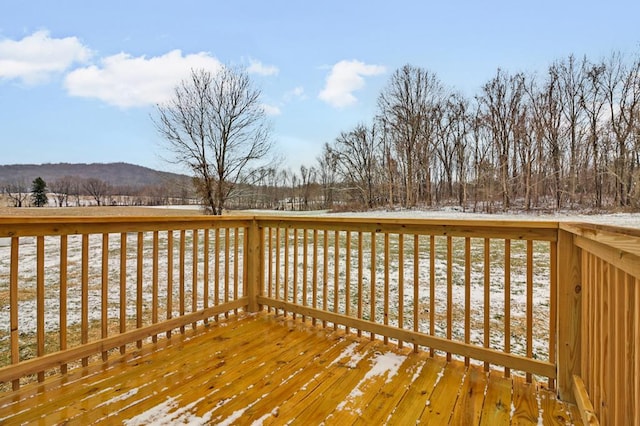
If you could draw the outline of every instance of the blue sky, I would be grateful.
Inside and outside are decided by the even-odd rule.
[[[438,1],[280,1],[135,0],[100,2],[62,0],[56,1],[0,0],[0,164],[60,162],[127,162],[164,170],[181,171],[162,159],[168,155],[151,122],[155,104],[169,97],[172,89],[193,68],[207,67],[214,70],[222,64],[247,67],[255,83],[262,89],[264,106],[272,121],[274,143],[289,167],[297,170],[301,164],[312,165],[325,143],[361,122],[369,123],[376,110],[376,99],[394,70],[407,63],[434,71],[443,83],[473,97],[499,67],[510,72],[541,72],[553,61],[573,54],[599,61],[615,50],[629,54],[640,53],[640,1]]]

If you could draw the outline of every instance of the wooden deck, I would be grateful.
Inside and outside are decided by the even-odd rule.
[[[64,377],[53,377],[40,384],[25,385],[18,391],[0,395],[0,424],[40,423],[45,424],[150,424],[340,424],[415,424],[417,420],[430,424],[539,424],[581,424],[576,407],[558,401],[553,394],[539,385],[525,383],[520,378],[508,379],[496,370],[487,375],[478,367],[465,368],[463,363],[428,357],[425,353],[414,354],[407,348],[401,351],[369,339],[318,328],[266,314],[256,314],[232,318],[146,345],[140,350],[77,370]]]

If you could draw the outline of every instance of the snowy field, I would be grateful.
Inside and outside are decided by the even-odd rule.
[[[533,214],[524,212],[505,214],[493,214],[465,212],[456,208],[437,210],[380,210],[365,212],[333,213],[317,212],[332,217],[396,218],[419,219],[448,219],[471,220],[477,219],[484,220],[552,221],[571,222],[581,222],[619,226],[640,229],[640,213],[581,214],[569,211],[564,211],[552,214]],[[287,214],[288,212],[269,211],[269,214]],[[255,214],[264,214],[256,211]]]

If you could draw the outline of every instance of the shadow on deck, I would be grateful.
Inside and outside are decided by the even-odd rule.
[[[141,349],[78,369],[63,377],[53,377],[41,383],[24,386],[20,390],[3,395],[0,401],[0,423],[19,424],[35,422],[77,424],[115,423],[134,424],[340,424],[414,424],[418,421],[435,424],[539,424],[582,424],[576,407],[557,400],[554,394],[539,384],[528,384],[520,377],[505,378],[501,372],[486,373],[478,366],[465,367],[463,363],[430,357],[425,352],[413,353],[408,347],[402,351],[381,342],[316,327],[286,318],[261,313],[224,319],[146,346]]]

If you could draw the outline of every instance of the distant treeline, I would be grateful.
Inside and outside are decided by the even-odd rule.
[[[192,204],[197,202],[195,194],[190,184],[181,179],[175,180],[159,180],[156,184],[131,186],[127,185],[114,186],[98,178],[83,178],[75,176],[66,176],[46,183],[47,205],[60,207],[96,205],[136,205],[143,206],[181,204]],[[25,207],[34,205],[32,201],[32,183],[22,179],[0,183],[0,193],[4,194],[9,204],[14,207]]]
[[[407,65],[395,71],[378,97],[378,110],[370,123],[359,123],[325,144],[322,154],[314,165],[301,167],[299,171],[275,169],[265,171],[258,185],[240,192],[235,201],[236,206],[304,209],[317,207],[359,209],[393,206],[403,207],[456,205],[477,211],[555,209],[640,209],[640,56],[614,53],[600,61],[571,56],[554,62],[542,73],[510,73],[500,69],[471,99],[445,86],[434,73],[423,68]]]

